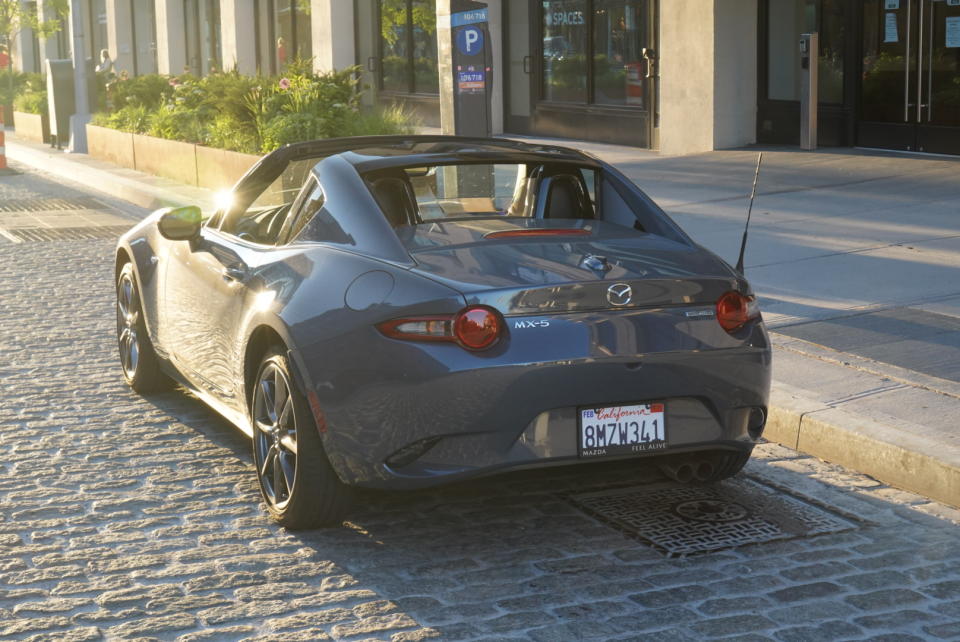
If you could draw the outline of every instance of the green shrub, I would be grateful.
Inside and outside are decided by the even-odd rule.
[[[413,119],[407,111],[399,107],[361,112],[357,68],[322,74],[311,73],[309,60],[294,60],[286,68],[283,77],[244,76],[234,71],[217,73],[200,78],[187,74],[172,78],[156,75],[141,76],[133,79],[118,78],[107,85],[113,112],[96,114],[94,124],[118,129],[249,153],[266,153],[288,143],[336,136],[408,133],[413,129]]]
[[[206,129],[207,125],[205,115],[202,109],[181,106],[173,104],[166,104],[151,113],[147,133],[155,137],[191,143],[205,144],[207,136]]]
[[[256,127],[242,122],[235,118],[225,115],[220,115],[211,123],[209,127],[207,144],[211,146],[249,154],[259,154],[261,147],[261,138]]]
[[[147,74],[130,78],[121,75],[108,84],[107,93],[113,109],[118,110],[131,106],[139,106],[156,109],[168,98],[172,95],[174,89],[169,78],[158,74]]]
[[[391,106],[362,111],[349,121],[340,136],[389,135],[401,135],[412,134],[419,124],[419,120],[404,105],[396,104]]]
[[[263,134],[262,152],[267,153],[289,143],[322,138],[327,126],[325,119],[318,114],[309,112],[290,112],[280,114],[269,120]]]
[[[14,103],[14,109],[17,111],[32,114],[42,114],[47,112],[47,95],[45,90],[39,91],[26,91],[15,98]]]
[[[147,107],[139,105],[129,105],[112,113],[100,112],[94,115],[91,122],[95,125],[132,133],[142,134],[147,133],[153,112]]]

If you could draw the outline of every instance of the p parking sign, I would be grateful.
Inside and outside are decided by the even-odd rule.
[[[492,129],[491,117],[492,105],[493,59],[491,48],[492,41],[489,30],[489,13],[486,3],[472,0],[451,0],[451,41],[453,76],[454,129],[457,134],[468,136],[490,136]]]
[[[483,51],[484,43],[484,35],[482,30],[476,26],[469,26],[459,29],[456,35],[456,45],[461,54],[468,56],[475,56]]]

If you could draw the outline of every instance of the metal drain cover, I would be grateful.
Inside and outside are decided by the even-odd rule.
[[[95,198],[81,196],[68,199],[60,198],[6,199],[0,203],[0,213],[13,212],[41,212],[65,210],[90,209],[101,209],[105,207],[103,203]]]
[[[752,544],[849,530],[857,527],[855,522],[749,479],[738,478],[711,485],[681,485],[665,483],[569,495],[566,499],[585,512],[651,545],[671,557],[701,553]]]
[[[55,241],[101,239],[115,239],[130,229],[130,225],[122,226],[59,227],[39,228],[0,228],[0,235],[15,243],[35,241]]]

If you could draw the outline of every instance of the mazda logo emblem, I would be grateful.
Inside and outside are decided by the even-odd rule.
[[[627,284],[619,283],[610,286],[607,291],[607,299],[610,304],[616,306],[624,306],[630,304],[632,300],[633,292],[631,286]]]

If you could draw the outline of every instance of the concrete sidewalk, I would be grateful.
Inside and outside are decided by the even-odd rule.
[[[960,160],[850,150],[803,153],[787,148],[767,148],[746,258],[746,274],[759,294],[775,348],[774,383],[766,438],[954,506],[960,506],[960,182]],[[758,149],[725,151],[682,157],[667,157],[631,148],[571,141],[527,139],[574,146],[614,163],[664,207],[691,236],[732,263],[736,261]],[[9,158],[147,208],[191,203],[209,207],[214,197],[208,190],[189,187],[76,155],[68,155],[8,137]]]

